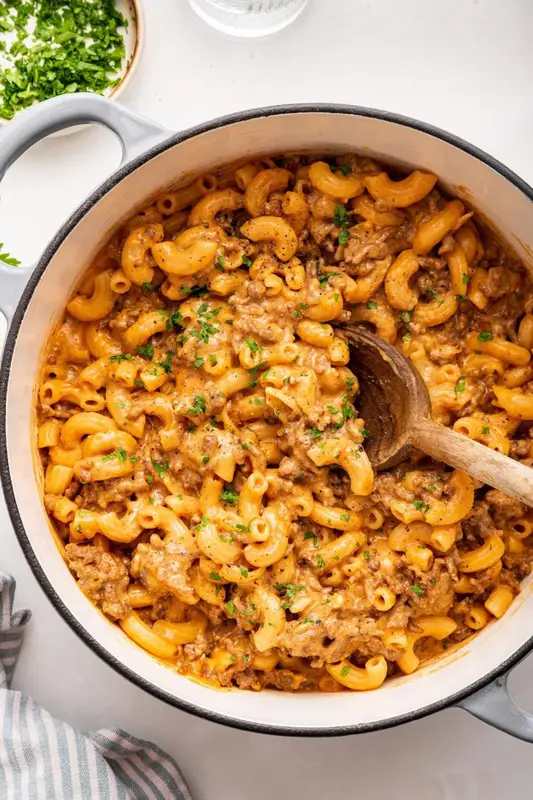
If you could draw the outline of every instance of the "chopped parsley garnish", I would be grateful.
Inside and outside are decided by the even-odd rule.
[[[363,553],[363,557],[367,560],[371,559],[370,558],[370,552],[368,551],[364,551]]]
[[[239,494],[231,487],[227,487],[221,492],[220,496],[220,500],[231,506],[235,506],[239,498]]]
[[[242,266],[249,268],[252,266],[253,262],[248,256],[244,255],[242,258]]]
[[[224,268],[225,258],[222,256],[218,256],[218,257],[215,263],[215,268],[219,271],[224,272]]]
[[[353,388],[353,387],[355,384],[355,379],[350,377],[346,379],[346,388],[348,391]]]
[[[126,360],[132,360],[133,356],[130,354],[118,354],[110,356],[109,355],[108,360],[111,362],[116,362],[121,363]]]
[[[321,287],[322,288],[324,288],[329,278],[338,276],[340,274],[337,272],[326,272],[319,275],[318,276],[318,280]]]
[[[196,357],[193,363],[194,368],[197,370],[201,368],[205,362],[205,358],[201,357]]]
[[[153,459],[151,459],[152,465],[160,477],[164,476],[167,471],[169,466],[168,461],[165,461],[161,464],[157,462]]]
[[[208,456],[203,456],[202,459],[202,463],[206,464],[207,463],[210,461],[210,457]]]
[[[236,616],[236,610],[233,601],[228,601],[225,605],[225,607],[227,611],[230,616]]]
[[[330,168],[332,172],[336,172],[337,171],[341,172],[342,175],[348,175],[352,173],[352,168],[347,164],[343,164],[339,165],[332,165]]]
[[[217,573],[215,572],[211,572],[209,576],[211,580],[217,581],[221,581],[222,580],[221,576]]]
[[[470,280],[470,276],[466,273],[462,275],[462,281],[463,285],[467,286]]]
[[[201,413],[205,413],[206,409],[206,402],[202,395],[195,395],[194,397],[193,406],[186,411],[186,414],[195,416]]]
[[[320,555],[317,556],[316,565],[318,569],[323,569],[325,566],[325,562],[322,556]]]
[[[249,570],[246,568],[241,566],[240,568],[240,572],[242,577],[247,578],[249,575]]]
[[[317,534],[316,534],[311,531],[306,531],[304,535],[304,540],[313,539],[313,544],[315,549],[319,549],[319,542]]]
[[[314,427],[310,429],[310,436],[312,440],[320,439],[324,433],[315,427]]]
[[[342,677],[346,677],[349,673],[351,671],[351,667],[347,665],[346,665],[341,669],[340,676]]]
[[[242,524],[238,523],[235,525],[235,529],[240,532],[249,532],[249,526]]]
[[[153,482],[154,478],[152,474],[146,474],[145,476],[145,480],[147,484],[151,485]]]
[[[115,457],[120,463],[124,463],[126,461],[127,455],[126,451],[122,449],[117,449],[109,454],[103,457],[102,461],[106,462]]]
[[[142,345],[138,346],[137,351],[140,356],[145,357],[152,361],[154,353],[154,348],[151,342],[146,345]]]
[[[158,287],[157,284],[152,283],[148,282],[143,282],[141,286],[142,290],[147,292],[151,292],[156,291]]]
[[[12,256],[6,252],[2,252],[4,244],[0,242],[0,261],[9,266],[19,266],[21,262],[16,258]],[[2,19],[0,16],[0,29],[1,27]],[[1,81],[1,69],[0,71],[0,83]],[[1,113],[1,106],[0,111]]]
[[[487,331],[481,331],[478,336],[478,340],[481,342],[485,342],[492,341],[494,337],[492,333]]]
[[[425,592],[424,588],[417,584],[415,584],[410,586],[410,588],[414,593],[415,595],[420,596],[424,595],[426,593]]]
[[[377,302],[372,300],[368,300],[365,305],[369,309],[376,309],[378,306]]]
[[[4,67],[0,72],[0,116],[9,120],[19,111],[39,101],[67,93],[80,92],[102,93],[118,84],[126,55],[124,35],[128,23],[117,9],[114,0],[44,0],[29,2],[16,1],[0,4],[0,29],[10,34],[9,41],[3,40]]]
[[[219,331],[219,325],[213,325],[207,321],[202,321],[199,330],[191,330],[190,335],[197,339],[199,343],[200,342],[208,343],[210,336],[217,334]]]
[[[483,427],[482,430],[482,434],[485,435],[489,434],[490,432],[490,428],[488,427]]]
[[[364,437],[362,438],[366,438],[370,436],[370,430],[365,427],[364,427],[360,429],[360,434]]]
[[[424,501],[422,500],[415,500],[411,501],[417,511],[422,511],[425,513],[430,509],[430,505]]]
[[[350,520],[350,514],[341,514],[340,517],[342,521],[349,522]]]
[[[261,345],[260,345],[252,339],[250,338],[245,338],[245,341],[251,353],[254,354],[262,352],[263,349]]]
[[[172,367],[171,361],[173,356],[175,355],[174,351],[168,351],[165,358],[162,362],[158,362],[158,366],[162,368],[166,374],[170,374]]]
[[[456,294],[455,297],[455,299],[459,302],[464,302],[468,301],[468,298],[465,296],[460,294]]]
[[[200,523],[195,526],[194,525],[194,530],[197,531],[203,531],[210,521],[207,517],[203,517]]]
[[[335,207],[333,219],[335,225],[340,228],[346,228],[350,226],[350,221],[348,213],[344,205],[339,205]]]
[[[456,394],[461,393],[465,390],[466,384],[466,376],[460,376],[455,386],[454,387],[454,391]]]
[[[347,230],[346,229],[342,229],[339,233],[338,238],[338,243],[342,245],[346,244],[349,240],[349,234]]]

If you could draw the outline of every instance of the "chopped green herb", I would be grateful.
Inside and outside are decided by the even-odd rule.
[[[360,434],[365,438],[369,437],[370,435],[370,430],[365,427],[364,427],[360,429]]]
[[[168,351],[165,358],[162,362],[158,362],[158,366],[162,368],[166,374],[170,374],[172,367],[171,361],[173,356],[175,355],[174,351]]]
[[[157,462],[153,459],[151,459],[152,465],[160,477],[163,477],[167,471],[169,467],[168,461],[165,461],[161,464]]]
[[[225,258],[222,256],[218,256],[218,257],[215,263],[215,268],[219,271],[224,272],[224,268]]]
[[[370,558],[370,552],[368,551],[364,551],[363,553],[363,557],[367,560],[371,559]]]
[[[341,669],[340,676],[342,677],[346,677],[349,673],[351,671],[351,667],[347,665],[346,665]]]
[[[251,353],[254,354],[262,352],[263,349],[261,345],[260,345],[252,339],[250,338],[245,338],[245,341]]]
[[[320,439],[324,433],[315,427],[314,427],[310,429],[310,436],[312,440]]]
[[[138,346],[137,350],[138,354],[151,360],[153,359],[154,352],[154,348],[152,343],[148,343],[147,345],[142,345]]]
[[[103,457],[102,461],[106,462],[115,457],[120,463],[124,463],[126,461],[127,455],[126,451],[122,449],[117,449],[109,454]]]
[[[207,517],[203,517],[200,523],[195,526],[194,525],[194,530],[197,531],[203,531],[209,523],[210,522],[208,518]]]
[[[172,324],[176,327],[181,327],[182,325],[183,316],[179,310],[177,310],[173,312],[171,316],[171,320]]]
[[[143,282],[141,286],[142,290],[144,291],[151,292],[157,290],[158,286],[156,284],[148,282]]]
[[[239,494],[231,487],[227,487],[220,493],[220,500],[231,506],[235,506],[239,498]]]
[[[3,42],[4,65],[0,73],[0,116],[9,120],[20,110],[36,102],[67,93],[80,92],[101,93],[118,85],[126,56],[124,37],[127,22],[117,9],[114,0],[93,0],[89,3],[82,0],[42,0],[38,2],[9,1],[0,5],[0,29],[16,34]]]
[[[121,410],[125,408],[125,404],[121,402],[115,402],[115,406]]]
[[[244,255],[242,258],[242,266],[249,268],[252,266],[253,262],[248,256]]]
[[[365,305],[369,309],[376,309],[378,306],[377,302],[372,300],[368,300]]]
[[[339,275],[339,273],[337,272],[325,272],[319,275],[318,276],[318,280],[321,288],[324,288],[326,284],[330,277],[335,277]]]
[[[236,610],[233,601],[230,601],[225,604],[225,607],[230,616],[236,616]]]
[[[346,244],[349,240],[350,237],[348,232],[346,229],[342,229],[339,233],[338,238],[338,243],[342,245]]]
[[[349,215],[344,205],[339,205],[335,207],[333,221],[336,226],[340,228],[344,228],[349,227],[350,223]]]
[[[417,511],[422,511],[425,513],[430,509],[430,505],[425,502],[421,500],[415,500],[411,501]]]
[[[352,168],[347,164],[343,164],[339,165],[332,165],[330,168],[332,172],[340,171],[343,175],[348,175],[352,173]]]
[[[426,593],[425,592],[424,588],[417,584],[415,584],[410,586],[410,588],[414,593],[415,595],[420,596],[424,595]]]
[[[217,573],[215,572],[211,572],[209,576],[211,580],[217,581],[221,581],[222,580],[221,576]]]
[[[465,296],[460,294],[456,294],[455,297],[458,302],[464,302],[468,301],[468,298]]]
[[[481,331],[478,336],[478,340],[481,342],[485,342],[492,341],[494,337],[492,333],[487,331]]]
[[[470,276],[466,273],[462,275],[462,281],[463,285],[468,285],[468,284],[470,280]]]
[[[12,256],[6,252],[2,252],[3,247],[3,243],[0,243],[0,261],[9,266],[19,266],[21,262],[16,258]],[[0,68],[0,88],[2,81],[2,71]],[[8,115],[2,114],[2,108],[0,105],[0,115],[5,117]],[[0,23],[2,21],[0,16]]]
[[[194,399],[193,406],[186,411],[186,414],[195,416],[201,413],[206,413],[206,402],[202,395],[195,395]]]
[[[235,529],[240,532],[249,532],[249,526],[238,523],[238,524],[235,525]]]
[[[210,457],[208,456],[203,456],[202,458],[202,462],[205,464],[209,462],[210,461]]]
[[[490,432],[490,428],[488,427],[483,427],[482,430],[482,434],[485,435],[489,434]]]
[[[154,477],[152,474],[146,474],[145,476],[145,480],[147,484],[151,485],[153,483]]]
[[[316,564],[317,568],[322,569],[325,567],[325,562],[322,556],[320,555],[317,556]]]
[[[319,543],[318,536],[314,533],[311,531],[306,531],[304,535],[304,540],[313,539],[313,544],[315,549],[319,549]]]
[[[348,391],[353,388],[353,387],[355,384],[355,379],[350,377],[346,379],[346,388]]]
[[[242,577],[246,578],[249,576],[249,572],[247,568],[241,566],[240,568],[240,572]]]
[[[196,370],[198,370],[202,367],[205,362],[205,358],[201,357],[198,357],[194,359],[193,365]]]
[[[466,376],[460,376],[454,388],[454,392],[457,394],[461,393],[465,390],[466,386]]]
[[[133,356],[130,354],[118,354],[110,356],[109,355],[108,360],[111,362],[116,362],[121,363],[126,360],[132,360]]]
[[[342,521],[349,522],[350,520],[350,514],[341,514],[340,517]]]

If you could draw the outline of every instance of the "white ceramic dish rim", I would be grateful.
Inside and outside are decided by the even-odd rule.
[[[128,87],[139,66],[142,52],[144,47],[145,33],[145,26],[144,9],[142,5],[142,0],[125,0],[126,4],[130,6],[131,12],[128,16],[130,24],[135,24],[135,39],[129,62],[119,84],[115,87],[109,95],[105,95],[106,100],[117,101]],[[72,127],[56,134],[57,136],[66,135],[76,132],[76,128]],[[0,116],[0,130],[11,121]]]
[[[161,688],[139,674],[109,652],[103,644],[95,639],[62,600],[38,560],[22,523],[9,470],[6,423],[8,386],[11,361],[27,306],[43,273],[61,245],[90,209],[123,179],[158,155],[180,143],[204,133],[236,123],[279,115],[321,113],[368,117],[420,131],[448,143],[485,164],[509,182],[529,200],[533,201],[533,189],[503,165],[473,146],[450,134],[412,119],[372,109],[334,105],[293,105],[261,109],[230,115],[176,134],[170,134],[152,123],[123,109],[113,113],[122,115],[122,119],[111,121],[108,112],[92,116],[86,110],[79,114],[66,114],[52,122],[48,113],[48,124],[40,126],[46,134],[63,127],[68,116],[68,125],[92,119],[108,125],[122,138],[123,149],[129,157],[136,146],[158,138],[164,140],[131,159],[100,186],[74,213],[50,243],[30,277],[23,279],[16,298],[18,302],[7,337],[0,375],[0,473],[10,515],[23,551],[39,583],[52,603],[71,627],[85,643],[119,673],[155,696],[177,707],[208,719],[238,728],[273,734],[308,736],[331,736],[374,731],[411,721],[456,704],[496,726],[524,739],[533,740],[533,716],[524,713],[514,705],[506,690],[507,672],[533,649],[533,637],[527,640],[498,666],[460,690],[403,714],[370,722],[316,728],[250,721],[194,704]],[[26,132],[26,141],[11,146],[11,157],[3,165],[0,158],[0,177],[12,161],[38,138],[36,131],[36,126]],[[82,107],[83,98],[79,95],[48,101],[49,110]],[[87,102],[104,110],[108,105],[107,101],[87,95]],[[44,109],[26,113],[26,121],[37,119]],[[9,309],[9,304],[0,295],[0,308]]]

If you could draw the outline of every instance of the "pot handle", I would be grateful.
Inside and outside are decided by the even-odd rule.
[[[122,152],[121,166],[151,147],[167,138],[171,132],[163,127],[113,101],[95,94],[80,93],[56,97],[32,106],[18,114],[15,119],[7,124],[0,132],[0,182],[8,169],[26,150],[45,137],[63,129],[82,124],[100,124],[112,131],[120,141]],[[0,309],[9,323],[34,267],[10,267],[0,264]]]
[[[458,706],[484,722],[516,738],[529,742],[533,742],[533,714],[526,712],[516,704],[509,691],[508,681],[512,669],[482,689],[458,703]]]

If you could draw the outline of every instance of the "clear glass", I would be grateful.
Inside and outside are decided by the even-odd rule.
[[[199,17],[211,26],[223,33],[230,35],[249,38],[265,36],[276,32],[291,24],[301,13],[307,4],[309,0],[189,0],[190,5]]]

